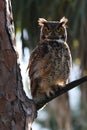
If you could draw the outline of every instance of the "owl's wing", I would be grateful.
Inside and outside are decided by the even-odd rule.
[[[48,62],[49,56],[49,52],[48,54],[49,51],[47,45],[42,45],[44,44],[41,45],[36,47],[31,54],[29,64],[29,73],[30,79],[34,73],[36,77],[37,77],[41,75],[40,72],[41,74],[41,70],[45,69],[45,68],[48,64],[49,60]]]
[[[47,45],[43,44],[45,45],[42,44],[42,45],[36,47],[31,54],[30,58],[29,67],[30,84],[31,92],[32,96],[35,97],[35,93],[37,95],[39,94],[36,92],[40,90],[38,89],[40,84],[40,81],[46,77],[50,72],[51,67],[50,65],[52,64],[48,64],[50,60],[49,50]]]
[[[38,54],[39,56],[39,51],[37,46],[32,52],[30,56],[28,68],[29,70],[29,76],[31,77],[32,72],[33,68],[36,63],[34,62],[36,62],[35,59],[36,61]]]

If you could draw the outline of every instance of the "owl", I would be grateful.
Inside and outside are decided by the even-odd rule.
[[[68,82],[72,60],[70,50],[67,43],[67,35],[66,24],[68,20],[64,17],[59,21],[48,21],[43,18],[39,18],[38,23],[39,24],[41,28],[40,33],[40,39],[39,43],[36,48],[32,51],[30,58],[28,67],[29,69],[30,84],[31,94],[34,100],[37,99],[38,101],[42,99],[44,97],[39,97],[44,94],[47,96],[48,99],[53,93],[54,95],[54,87],[59,87],[57,86],[64,87],[67,82]]]

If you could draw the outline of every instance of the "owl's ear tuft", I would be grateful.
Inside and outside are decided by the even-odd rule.
[[[60,19],[60,22],[64,27],[68,21],[68,19],[64,17]]]
[[[41,26],[45,25],[43,24],[47,22],[48,21],[43,18],[39,18],[38,20],[38,24]]]

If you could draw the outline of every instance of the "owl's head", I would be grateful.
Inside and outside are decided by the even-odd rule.
[[[43,18],[39,18],[38,23],[41,27],[40,40],[49,39],[53,40],[57,40],[62,39],[60,40],[66,41],[67,37],[66,24],[68,20],[64,17],[61,19],[59,20],[61,21],[48,21]]]

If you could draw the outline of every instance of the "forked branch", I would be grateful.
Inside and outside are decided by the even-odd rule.
[[[38,110],[44,106],[46,104],[55,98],[65,93],[75,87],[81,84],[82,84],[82,83],[87,81],[87,76],[85,76],[81,78],[71,82],[67,84],[65,85],[67,86],[61,87],[62,86],[55,87],[54,85],[54,94],[53,94],[49,97],[47,97],[44,93],[42,96],[42,94],[37,98],[34,99],[36,106],[37,110]]]

